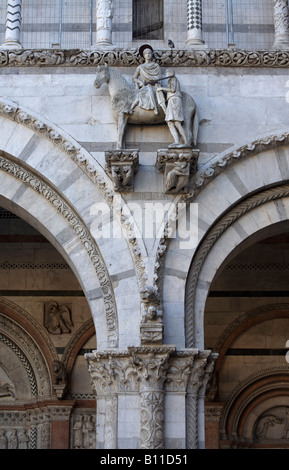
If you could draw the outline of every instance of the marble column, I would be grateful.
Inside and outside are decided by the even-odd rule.
[[[5,40],[0,49],[18,49],[22,48],[20,41],[21,21],[21,16],[22,0],[8,0],[7,3],[6,26],[5,35]]]
[[[204,41],[202,35],[202,0],[187,0],[187,38],[186,45],[196,47],[204,46]]]
[[[134,348],[130,348],[132,355],[134,364],[138,374],[138,378],[140,385],[139,394],[140,392],[140,449],[164,449],[164,402],[165,394],[164,385],[170,365],[169,361],[171,353],[175,351],[174,347],[160,346],[162,347]]]
[[[112,46],[112,30],[113,8],[113,0],[97,0],[96,5],[96,42],[95,46],[100,47]]]
[[[275,49],[289,49],[289,15],[288,0],[273,0],[274,14],[275,41],[273,47]]]

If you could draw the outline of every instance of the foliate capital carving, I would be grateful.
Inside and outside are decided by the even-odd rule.
[[[104,396],[113,395],[119,392],[141,392],[151,390],[177,392],[186,392],[200,396],[205,392],[212,375],[217,355],[208,351],[201,351],[195,348],[178,350],[173,346],[167,346],[147,345],[149,346],[130,347],[126,350],[110,350],[100,352],[96,351],[85,355],[93,384],[98,396]]]
[[[167,194],[180,194],[187,193],[189,189],[189,184],[191,176],[196,173],[198,159],[200,151],[197,149],[185,148],[178,148],[162,149],[158,150],[156,166],[158,170],[164,174],[164,192]]]
[[[127,351],[112,351],[100,352],[94,351],[93,353],[84,355],[88,362],[88,366],[92,381],[97,394],[99,396],[107,395],[116,393],[120,391],[137,391],[136,371],[133,363],[131,354]]]
[[[195,396],[204,396],[210,379],[211,379],[216,360],[217,360],[218,354],[212,353],[207,350],[200,352],[194,363],[188,384],[188,393],[189,393]]]
[[[134,177],[137,172],[139,163],[139,154],[138,150],[114,150],[105,152],[106,166],[106,170],[113,182],[115,190],[121,192],[129,192],[133,191],[134,185]]]
[[[129,349],[132,355],[132,359],[138,375],[138,380],[140,383],[140,391],[155,389],[153,390],[163,390],[164,384],[167,377],[167,373],[170,366],[170,355],[175,351],[175,347],[164,346],[160,347],[155,347],[133,347]]]

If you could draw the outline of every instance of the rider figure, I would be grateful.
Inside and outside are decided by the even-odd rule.
[[[138,104],[141,108],[149,110],[153,109],[155,114],[159,114],[158,105],[162,107],[163,111],[166,112],[165,98],[163,92],[159,90],[160,86],[154,81],[160,80],[162,76],[160,66],[156,63],[152,61],[153,51],[152,47],[146,43],[145,45],[141,46],[139,50],[140,55],[145,59],[144,63],[138,66],[132,80],[136,84],[139,89],[139,92],[135,100],[130,107],[129,115]]]

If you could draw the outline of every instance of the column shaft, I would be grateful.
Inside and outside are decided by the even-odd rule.
[[[289,17],[288,0],[273,0],[274,14],[274,22],[275,34],[274,49],[284,49],[289,48]]]
[[[202,35],[202,0],[187,0],[187,40],[186,44],[190,46],[197,46],[204,45],[204,41]]]
[[[96,29],[97,27],[96,36],[96,45],[104,47],[105,46],[112,46],[112,30],[113,8],[113,0],[97,0],[96,9]]]
[[[0,47],[3,49],[17,49],[22,48],[20,42],[21,20],[21,16],[22,0],[8,0],[7,3],[6,27],[5,34],[5,39],[4,44]]]

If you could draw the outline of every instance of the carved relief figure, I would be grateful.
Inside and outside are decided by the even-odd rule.
[[[111,173],[112,179],[114,183],[114,188],[117,190],[129,189],[132,187],[133,183],[133,169],[132,165],[117,166],[113,165],[111,167]]]
[[[169,147],[186,147],[190,146],[187,141],[187,138],[183,126],[184,118],[182,98],[181,89],[179,81],[176,77],[174,71],[166,70],[166,76],[168,79],[168,86],[159,88],[159,90],[166,91],[167,93],[166,97],[167,103],[167,107],[165,117],[167,123],[170,131],[174,139],[174,143],[170,144]],[[182,142],[183,143],[179,142],[181,137]]]
[[[71,333],[73,325],[71,318],[71,313],[69,307],[65,305],[58,305],[57,302],[49,302],[45,304],[45,311],[44,324],[48,331],[52,334],[56,334]]]
[[[188,162],[184,161],[176,161],[172,169],[168,173],[166,178],[165,189],[166,193],[174,190],[175,194],[187,188],[189,184],[190,170],[190,166]]]
[[[0,398],[8,397],[12,397],[15,398],[15,390],[13,382],[10,379],[3,365],[0,362]]]
[[[145,314],[143,318],[143,321],[150,321],[155,320],[160,318],[162,314],[160,297],[156,289],[151,286],[144,286],[140,291],[140,293],[141,299],[145,307]]]
[[[5,430],[1,429],[0,430],[0,449],[7,449],[8,445],[8,440],[6,436]]]
[[[18,437],[19,441],[19,445],[18,448],[21,449],[28,449],[29,445],[29,435],[28,437],[27,432],[24,428],[24,430],[19,431]]]
[[[54,374],[54,384],[58,385],[61,384],[66,384],[66,378],[67,378],[65,365],[64,364],[63,362],[56,360],[55,360],[52,365]]]
[[[158,104],[160,105],[164,112],[166,112],[165,99],[164,95],[157,83],[161,79],[162,75],[160,66],[152,60],[153,54],[153,48],[149,45],[142,45],[139,50],[140,55],[145,59],[144,63],[138,66],[132,80],[136,84],[139,89],[139,93],[129,110],[130,114],[138,103],[141,108],[149,110],[153,109],[155,114],[159,114]]]
[[[91,414],[83,415],[81,414],[76,416],[73,427],[73,447],[77,449],[89,449],[95,447],[95,422]]]
[[[267,436],[268,428],[273,426],[277,423],[278,424],[282,423],[281,419],[274,415],[269,415],[261,418],[258,422],[255,433],[256,437],[261,438],[266,438]]]
[[[142,51],[145,58],[145,63],[138,66],[133,78],[134,83],[130,83],[114,68],[107,67],[107,65],[97,67],[94,86],[99,89],[103,84],[107,83],[112,106],[112,111],[118,127],[118,135],[116,147],[118,150],[124,148],[124,137],[127,124],[146,125],[165,123],[165,97],[158,82],[162,80],[160,66],[152,61],[152,50],[151,46],[144,45]],[[181,91],[181,96],[183,111],[183,126],[186,137],[186,141],[188,145],[195,145],[197,141],[198,127],[198,117],[195,102],[191,96]]]

